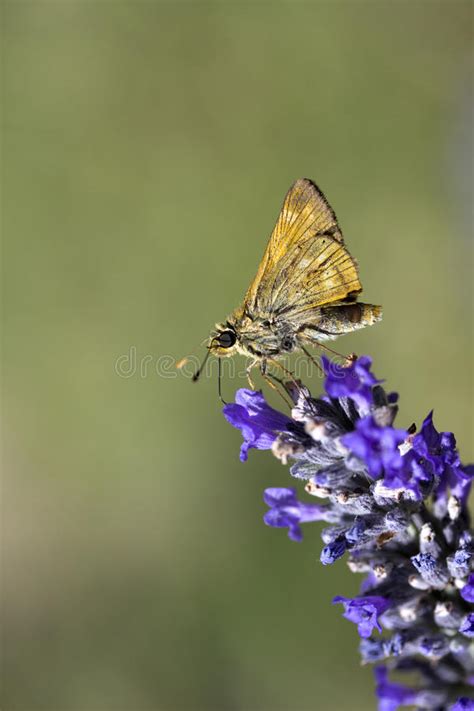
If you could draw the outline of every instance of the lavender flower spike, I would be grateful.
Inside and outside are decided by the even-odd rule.
[[[290,539],[302,540],[301,525],[323,520],[321,561],[325,566],[345,557],[351,571],[365,574],[360,594],[354,598],[336,596],[332,602],[344,604],[344,616],[356,624],[361,640],[360,650],[364,662],[385,662],[375,670],[379,711],[393,711],[406,704],[433,711],[474,711],[474,533],[471,529],[467,502],[474,474],[474,466],[462,465],[453,433],[436,431],[431,411],[416,433],[416,428],[396,429],[393,425],[397,413],[396,394],[386,394],[371,370],[371,359],[366,356],[351,361],[347,367],[337,366],[323,357],[326,393],[314,399],[306,388],[287,387],[295,406],[288,417],[268,406],[262,394],[240,389],[235,404],[226,405],[223,412],[230,423],[242,431],[241,460],[246,460],[248,448],[269,449],[286,464],[291,459],[290,474],[305,484],[306,493],[326,500],[321,505],[300,501],[294,488],[266,488],[264,498],[269,508],[263,519],[270,527],[287,528]],[[417,687],[391,682],[389,671],[417,673],[419,680]]]

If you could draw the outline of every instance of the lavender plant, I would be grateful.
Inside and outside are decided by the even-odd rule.
[[[365,574],[358,597],[335,596],[332,602],[343,605],[343,615],[358,626],[362,662],[376,663],[375,678],[380,711],[393,711],[400,706],[413,705],[420,709],[445,710],[474,709],[474,615],[473,532],[470,528],[467,500],[474,472],[474,465],[462,466],[453,433],[436,431],[431,411],[417,432],[414,424],[406,430],[394,428],[398,396],[394,393],[387,394],[371,371],[371,359],[365,355],[342,367],[322,357],[326,394],[314,399],[306,387],[286,384],[294,404],[290,417],[270,407],[261,393],[244,389],[237,391],[235,402],[222,409],[228,421],[243,432],[240,460],[246,461],[249,448],[268,449],[285,464],[290,463],[290,475],[305,483],[306,493],[327,501],[323,505],[300,501],[294,488],[266,488],[263,499],[269,508],[263,519],[268,526],[288,529],[288,536],[295,541],[302,541],[302,524],[320,520],[329,524],[321,533],[324,546],[319,557],[323,565],[329,565],[346,555],[350,571]],[[416,689],[390,680],[389,671],[418,672],[419,683]]]

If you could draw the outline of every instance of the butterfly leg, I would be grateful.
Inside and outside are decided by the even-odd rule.
[[[353,361],[357,359],[357,355],[353,353],[345,355],[334,350],[330,348],[321,342],[315,341],[314,346],[326,351],[333,355],[334,355],[343,360],[345,364],[350,365]],[[318,369],[322,374],[324,374],[323,370],[320,365],[313,357],[309,351],[301,344],[300,345],[302,350],[308,358]]]
[[[291,381],[295,388],[298,395],[302,395],[311,408],[312,406],[310,400],[309,393],[307,393],[306,389],[301,387],[301,382],[296,379],[294,374],[277,361],[269,358],[269,362],[281,369],[284,373]],[[290,383],[285,384],[285,383],[274,375],[272,374],[268,374],[273,378],[279,382],[283,387],[285,391],[289,393],[294,401],[294,395],[291,394],[289,387]]]
[[[272,358],[268,358],[268,362],[280,369],[293,383],[299,390],[300,388],[300,384],[296,379],[293,373],[282,365],[281,363],[276,360]]]
[[[300,344],[300,346],[302,350],[311,362],[314,364],[321,374],[324,374],[321,366],[317,361],[305,347]],[[318,345],[322,345],[318,343],[314,345],[320,346]]]
[[[271,388],[277,392],[284,402],[290,409],[293,407],[292,403],[288,401],[283,393],[287,393],[285,383],[279,378],[267,370],[267,361],[262,359],[260,366],[260,371],[262,376]],[[279,390],[281,386],[282,390]]]
[[[249,385],[252,390],[256,390],[257,389],[253,380],[251,376],[251,372],[254,367],[256,366],[259,361],[255,359],[250,362],[250,363],[246,368],[246,375]]]

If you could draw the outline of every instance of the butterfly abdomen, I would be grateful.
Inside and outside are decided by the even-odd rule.
[[[314,316],[314,320],[308,319],[298,334],[306,340],[314,341],[332,339],[344,334],[373,324],[382,319],[382,307],[374,305],[354,302],[355,303],[343,303],[318,309]]]

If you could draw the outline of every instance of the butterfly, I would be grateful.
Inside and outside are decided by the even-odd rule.
[[[263,375],[267,373],[268,364],[274,364],[277,359],[292,352],[302,351],[309,355],[305,346],[319,345],[323,342],[375,323],[382,318],[381,306],[356,302],[362,290],[356,263],[346,248],[335,214],[321,190],[310,179],[302,178],[297,180],[289,189],[256,275],[247,292],[241,305],[221,323],[217,324],[208,341],[208,353],[221,358],[239,353],[250,358],[246,376],[253,388],[250,371],[258,364]],[[202,366],[193,378],[199,377]]]

